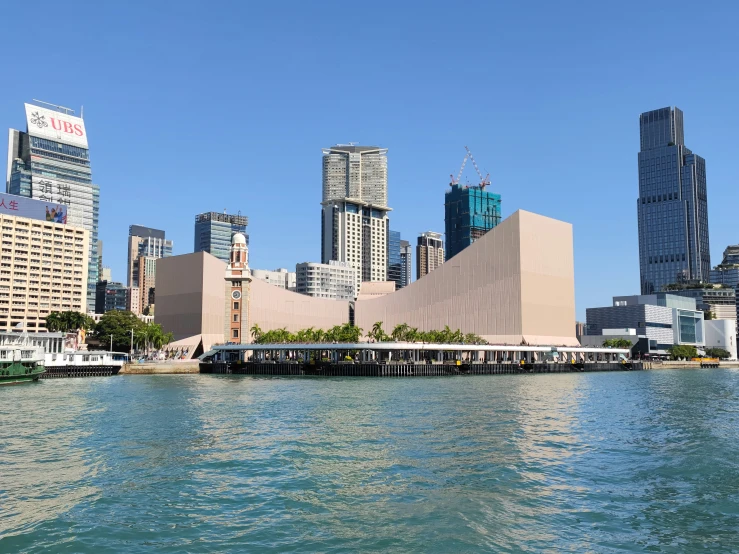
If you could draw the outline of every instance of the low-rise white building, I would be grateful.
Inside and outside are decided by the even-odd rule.
[[[252,277],[287,290],[295,291],[296,285],[296,272],[290,272],[284,268],[279,268],[271,271],[269,270],[251,269],[251,273]]]
[[[717,319],[715,320],[708,320],[704,322],[705,332],[705,345],[706,349],[713,348],[719,348],[728,351],[732,360],[737,359],[737,346],[736,337],[737,331],[735,319]]]
[[[354,300],[356,296],[357,271],[350,262],[340,262],[332,260],[327,264],[308,262],[296,264],[296,292],[314,297],[341,300]]]

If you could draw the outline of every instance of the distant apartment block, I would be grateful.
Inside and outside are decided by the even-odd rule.
[[[288,290],[294,291],[296,288],[296,272],[290,272],[284,268],[280,268],[271,271],[269,270],[251,269],[251,275],[253,278],[258,279],[278,287]]]
[[[138,286],[139,282],[139,265],[138,261],[141,256],[157,259],[172,256],[173,244],[171,240],[167,240],[165,236],[165,231],[132,224],[129,228],[128,248],[127,281],[128,286]]]
[[[419,279],[440,266],[445,260],[443,239],[441,234],[429,231],[421,234],[417,239],[416,256],[417,269],[416,278]]]
[[[80,227],[46,221],[47,203],[0,193],[0,226],[2,230],[2,254],[0,262],[0,331],[17,330],[21,326],[30,331],[46,331],[45,318],[53,311],[75,311],[87,313],[87,290],[90,248],[90,231]]]
[[[324,298],[340,300],[354,300],[356,296],[357,270],[348,262],[331,261],[327,264],[305,262],[296,265],[296,292],[318,298]]]
[[[401,288],[410,284],[412,276],[412,247],[409,241],[401,240],[400,243],[401,273],[400,285],[395,288]]]
[[[135,314],[142,314],[140,291],[138,287],[130,287],[128,288],[126,309],[131,312]]]

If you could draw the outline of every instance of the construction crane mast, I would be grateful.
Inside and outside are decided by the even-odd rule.
[[[480,185],[479,183],[480,188],[484,190],[485,187],[490,184],[489,172],[484,178],[471,152],[467,146],[465,146],[466,152],[467,150],[467,155],[471,161],[480,179]]]
[[[490,184],[489,172],[484,178],[469,148],[465,145],[466,154],[461,165],[460,169],[456,178],[452,175],[450,175],[451,180],[450,185],[458,184],[460,180],[466,164],[468,160],[471,160],[474,167],[480,179],[480,183],[479,184],[480,188],[484,190],[485,187]]]

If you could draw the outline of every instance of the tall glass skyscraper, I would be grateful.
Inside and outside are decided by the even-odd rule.
[[[641,290],[643,295],[662,291],[665,285],[688,281],[709,281],[710,261],[705,160],[688,149],[684,144],[683,113],[677,108],[668,107],[640,114],[640,151],[638,155],[639,197],[637,201]]]
[[[402,276],[401,244],[400,232],[389,230],[388,237],[388,261],[387,280],[395,282],[397,290],[403,287]]]
[[[249,237],[246,233],[246,228],[248,224],[248,218],[239,214],[233,215],[215,212],[208,212],[197,215],[195,219],[194,252],[204,251],[229,264],[230,259],[231,239],[234,233],[240,233],[245,236],[247,248],[249,244]]]
[[[84,228],[90,232],[90,248],[87,290],[87,308],[89,312],[94,312],[98,274],[99,187],[92,180],[87,135],[83,119],[71,115],[72,110],[60,107],[53,109],[31,104],[25,104],[27,128],[25,132],[13,129],[9,129],[9,139],[6,189],[8,193],[68,206],[68,224]]]
[[[464,186],[454,183],[446,193],[445,198],[445,224],[446,246],[446,260],[450,259],[501,222],[501,197],[479,186]]]

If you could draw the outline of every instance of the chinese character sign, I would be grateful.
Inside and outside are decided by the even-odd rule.
[[[57,201],[49,195],[48,201],[32,199],[8,194],[0,193],[0,214],[10,215],[35,219],[45,221],[60,223],[67,223],[67,214],[68,210],[67,206]],[[55,196],[58,191],[54,191]]]

